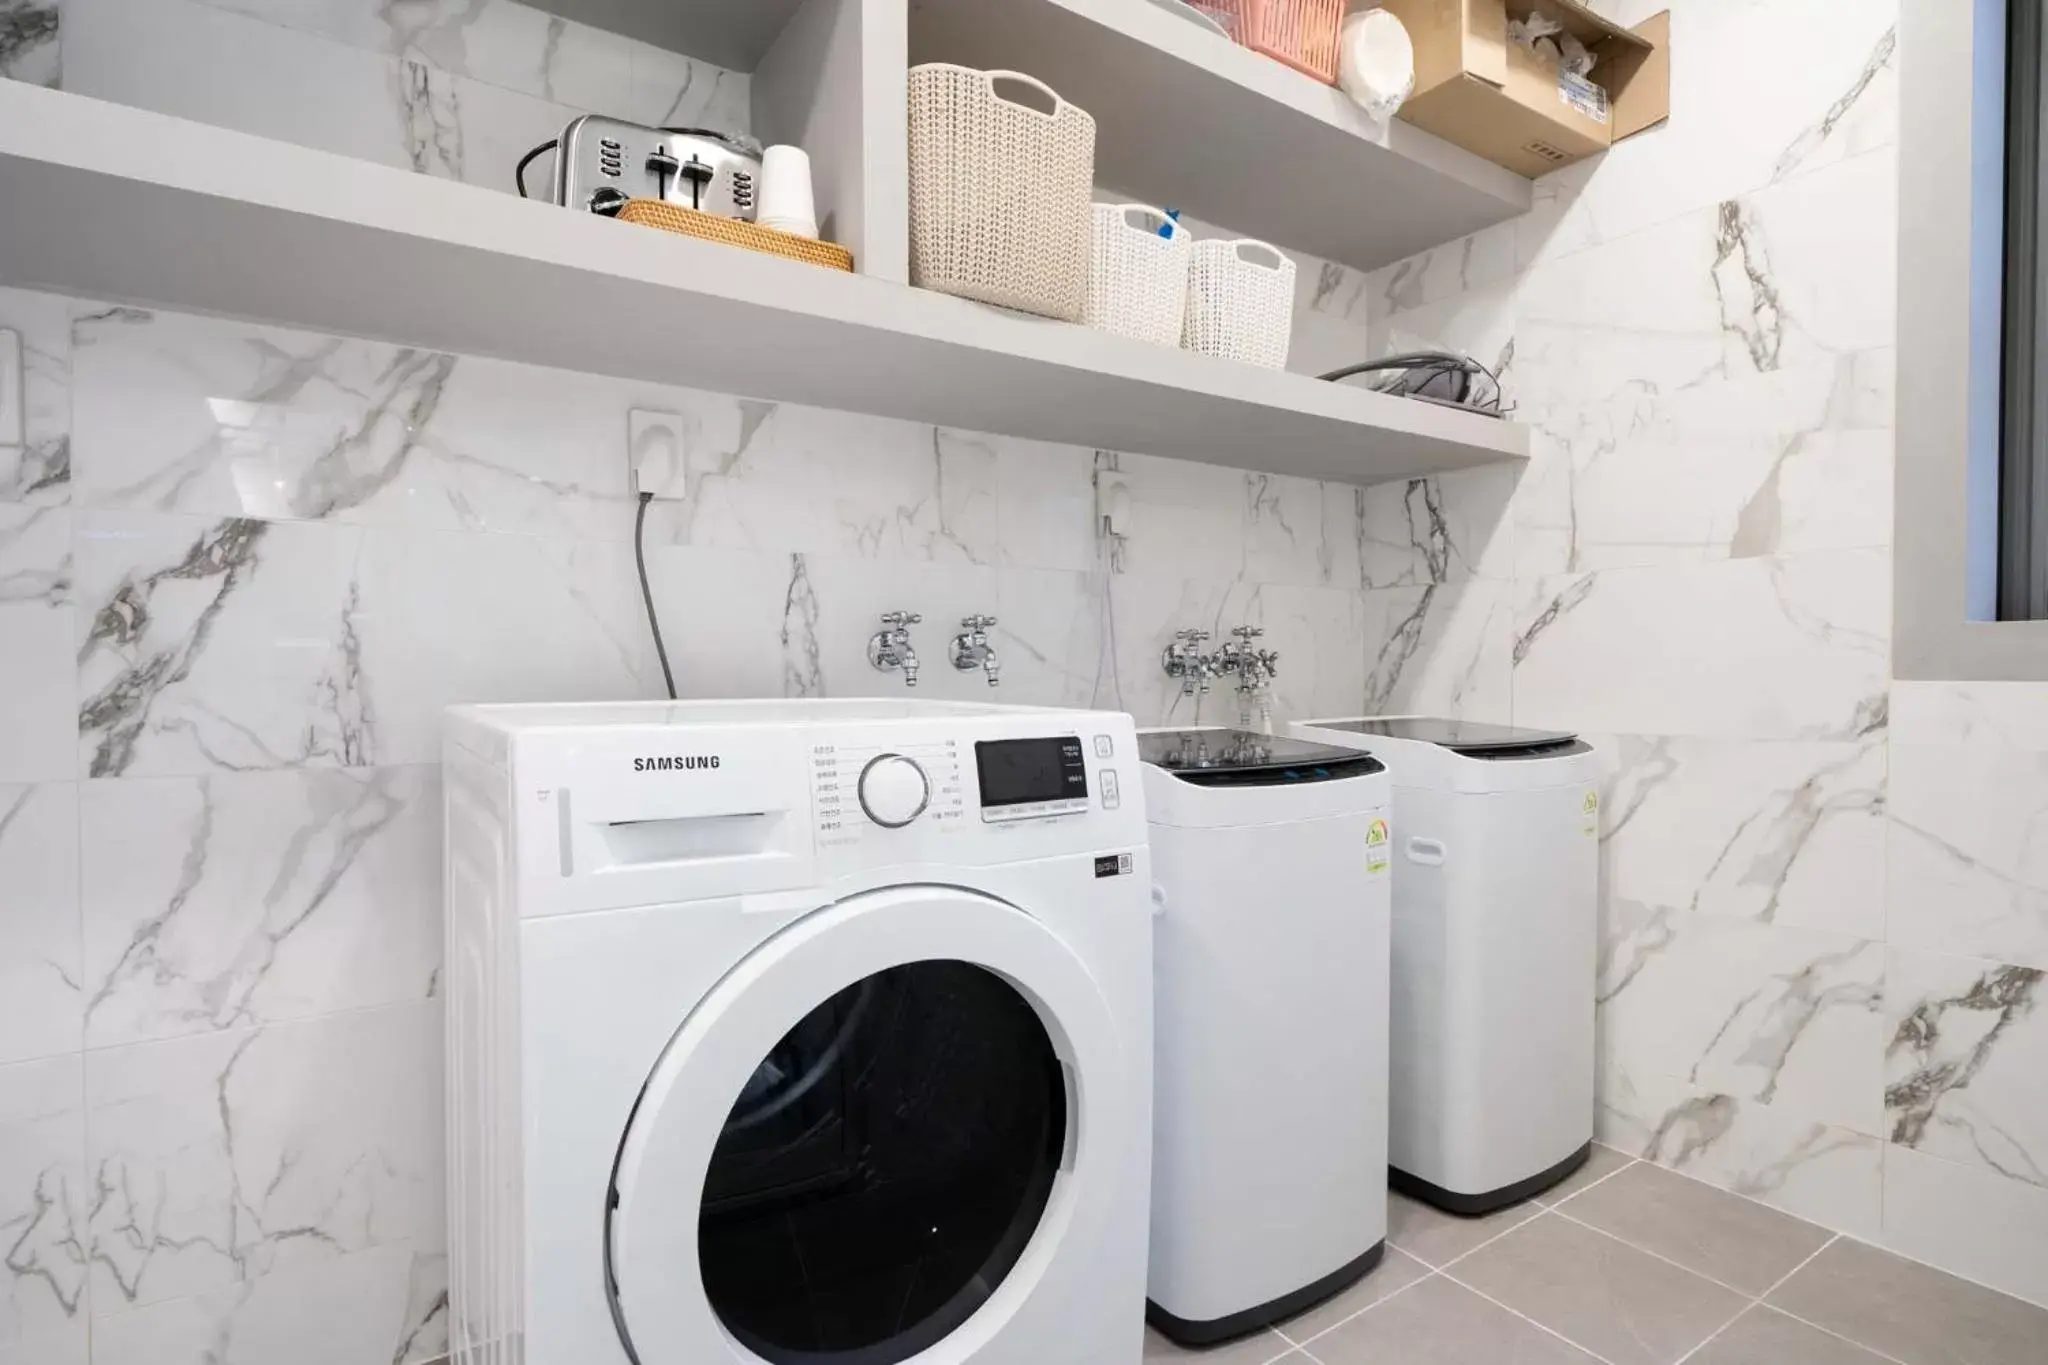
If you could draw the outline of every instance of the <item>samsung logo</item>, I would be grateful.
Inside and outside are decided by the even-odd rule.
[[[720,757],[716,755],[685,755],[672,756],[637,757],[633,761],[634,772],[716,769],[720,767]]]

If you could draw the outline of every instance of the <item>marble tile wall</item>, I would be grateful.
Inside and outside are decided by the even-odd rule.
[[[1601,1137],[1633,1152],[2041,1303],[2048,1299],[2048,1092],[2041,1085],[2048,957],[2048,684],[1895,683],[1890,662],[1897,73],[1892,0],[1674,0],[1673,119],[1668,126],[1539,182],[1534,214],[1344,285],[1380,348],[1450,345],[1502,365],[1509,395],[1536,430],[1536,457],[1517,483],[1474,474],[1366,494],[1375,547],[1401,546],[1400,527],[1462,527],[1467,585],[1499,584],[1506,620],[1482,629],[1475,652],[1504,654],[1513,719],[1594,734],[1606,759],[1600,988]],[[1365,594],[1409,604],[1388,581],[1456,582],[1453,560],[1412,534]],[[1606,7],[1625,22],[1664,6],[1630,0]],[[1410,658],[1438,677],[1445,665],[1426,639]]]
[[[598,113],[644,123],[746,128],[751,121],[749,77],[598,30],[505,0],[0,0],[0,71],[61,84],[68,90],[510,192],[514,165],[527,150],[556,136],[580,113]],[[544,157],[530,175],[543,186],[550,162]],[[61,7],[61,39],[44,35]]]
[[[1386,349],[1450,344],[1494,364],[1538,445],[1531,465],[1357,490],[5,291],[0,317],[26,344],[26,438],[0,458],[0,1244],[0,1363],[270,1361],[316,1334],[333,1362],[408,1365],[440,1351],[436,713],[449,700],[650,697],[660,683],[633,582],[626,452],[636,409],[677,430],[674,501],[651,516],[650,576],[686,694],[839,695],[894,691],[859,655],[877,612],[922,609],[928,695],[987,695],[942,664],[946,620],[995,610],[1007,699],[1127,706],[1145,721],[1231,715],[1226,694],[1189,703],[1156,670],[1174,628],[1263,624],[1283,656],[1276,711],[1422,710],[1584,729],[1605,755],[1601,1136],[1633,1152],[2016,1293],[2048,1302],[2048,1103],[2039,1087],[2048,872],[2032,836],[2048,801],[2048,685],[1894,683],[1889,665],[1896,79],[1892,0],[1676,0],[1673,124],[1538,183],[1535,213],[1371,275],[1303,261],[1295,367],[1314,370]],[[581,111],[744,122],[745,77],[607,38],[502,0],[64,0],[61,45],[47,0],[0,0],[0,71],[505,189],[510,159]],[[1125,481],[1136,513],[1120,543],[1092,532],[1095,479]]]

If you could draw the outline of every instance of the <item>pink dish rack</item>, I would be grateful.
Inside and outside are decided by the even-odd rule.
[[[1238,43],[1328,84],[1335,84],[1338,76],[1340,31],[1345,12],[1345,0],[1188,0],[1193,6],[1217,19]]]

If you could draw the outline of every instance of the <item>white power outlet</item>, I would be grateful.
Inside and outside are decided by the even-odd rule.
[[[682,500],[688,496],[688,473],[684,418],[677,414],[652,410],[634,409],[629,414],[629,475],[634,496],[647,494],[657,499]]]
[[[1096,502],[1096,530],[1099,537],[1121,540],[1131,534],[1132,502],[1128,486],[1120,480],[1106,477],[1098,472],[1095,482]]]
[[[25,405],[22,342],[19,333],[10,329],[0,329],[0,447],[21,447],[25,445]]]

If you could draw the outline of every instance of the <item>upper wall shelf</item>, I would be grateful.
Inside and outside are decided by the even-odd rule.
[[[1528,432],[1518,425],[1293,375],[1206,358],[910,288],[627,225],[375,164],[68,94],[0,80],[0,284],[205,313],[476,355],[1061,442],[1364,484],[1527,456]]]
[[[1040,78],[1097,119],[1097,183],[1219,225],[1361,269],[1374,269],[1526,212],[1532,207],[1532,183],[1403,122],[1375,126],[1343,93],[1242,47],[1147,0],[910,0],[911,59],[1020,70]]]

